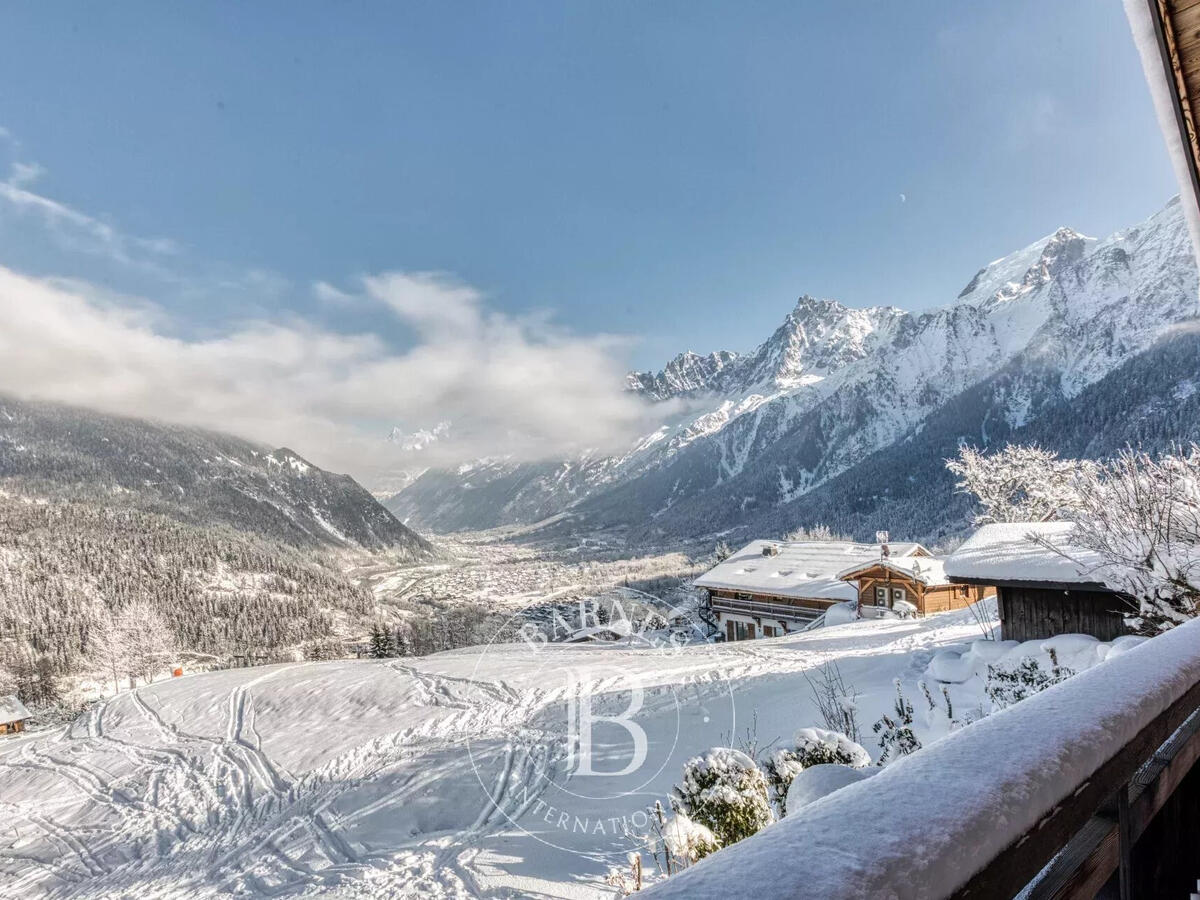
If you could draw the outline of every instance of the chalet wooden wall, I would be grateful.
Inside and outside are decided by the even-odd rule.
[[[1028,641],[1068,633],[1090,634],[1105,642],[1130,632],[1123,622],[1124,601],[1118,595],[1102,591],[1070,590],[1018,587],[999,587],[998,592],[999,611],[1001,622],[1001,637],[1006,640]]]
[[[926,589],[923,600],[922,614],[928,614],[964,608],[982,598],[984,589],[977,586],[949,585]]]
[[[865,571],[859,578],[860,605],[872,607],[875,603],[875,587],[889,588],[900,587],[906,589],[908,601],[917,606],[920,615],[942,612],[963,608],[978,601],[984,594],[985,588],[973,585],[942,585],[931,587],[881,567]]]

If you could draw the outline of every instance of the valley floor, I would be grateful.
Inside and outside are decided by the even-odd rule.
[[[348,560],[346,571],[351,578],[371,590],[380,606],[401,612],[451,606],[469,602],[496,612],[512,612],[546,604],[576,603],[583,599],[592,599],[623,586],[648,589],[668,606],[682,598],[666,596],[678,588],[684,588],[711,565],[711,545],[679,544],[671,547],[650,549],[641,556],[631,557],[623,546],[599,534],[573,541],[512,540],[501,530],[434,538],[439,554],[434,560],[398,564],[386,557],[360,556]]]
[[[213,672],[166,681],[112,697],[66,729],[0,741],[0,897],[193,897],[232,893],[251,896],[494,897],[612,897],[603,877],[638,844],[629,832],[644,831],[646,807],[666,798],[686,759],[709,747],[755,737],[760,750],[806,726],[821,725],[805,674],[832,660],[861,694],[857,712],[865,745],[874,753],[869,725],[891,706],[898,677],[911,697],[934,652],[981,637],[981,624],[967,610],[917,621],[865,621],[776,639],[676,648],[618,645],[520,644],[458,650],[423,658],[312,663]],[[577,764],[578,735],[572,736],[584,693],[596,722],[591,772]],[[645,737],[644,762],[626,774],[614,775],[637,748],[639,730]]]

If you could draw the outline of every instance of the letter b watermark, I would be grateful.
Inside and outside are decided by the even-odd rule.
[[[645,730],[630,717],[642,709],[644,695],[641,686],[633,683],[629,684],[630,702],[618,715],[597,714],[593,711],[592,702],[593,695],[589,688],[594,682],[583,682],[568,676],[567,725],[567,771],[573,775],[622,777],[637,771],[646,761],[648,750],[648,739]],[[593,768],[593,729],[598,722],[620,727],[628,734],[632,742],[632,751],[628,763],[620,770],[600,771]]]

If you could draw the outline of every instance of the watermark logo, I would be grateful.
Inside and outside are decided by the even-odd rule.
[[[490,805],[481,822],[508,825],[558,849],[590,853],[627,851],[630,836],[645,832],[654,801],[665,801],[686,759],[736,731],[735,710],[720,651],[704,640],[704,626],[694,621],[690,610],[665,609],[620,595],[597,601],[528,609],[516,614],[479,655],[471,681],[496,684],[495,694],[508,706],[501,721],[491,723],[468,741],[471,764]]]
[[[638,771],[646,761],[648,753],[648,738],[645,730],[632,717],[643,708],[644,694],[640,685],[634,684],[629,688],[630,704],[617,715],[598,714],[593,711],[590,693],[585,686],[571,691],[567,704],[567,774],[585,777],[623,777]],[[632,738],[632,750],[628,763],[622,768],[615,771],[598,771],[592,767],[593,753],[593,729],[598,722],[618,726]],[[568,675],[569,684],[573,679]]]

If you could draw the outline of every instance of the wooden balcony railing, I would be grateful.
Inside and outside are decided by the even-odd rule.
[[[1139,645],[1014,706],[969,725],[883,769],[878,775],[843,788],[650,889],[649,897],[699,900],[743,896],[750,884],[756,899],[781,898],[932,900],[1007,900],[1011,898],[1188,898],[1200,875],[1200,652],[1200,621],[1194,621]]]
[[[764,617],[777,620],[786,620],[798,622],[809,622],[823,613],[826,609],[755,600],[745,600],[714,596],[711,601],[712,609],[716,612],[723,612],[743,615]]]

